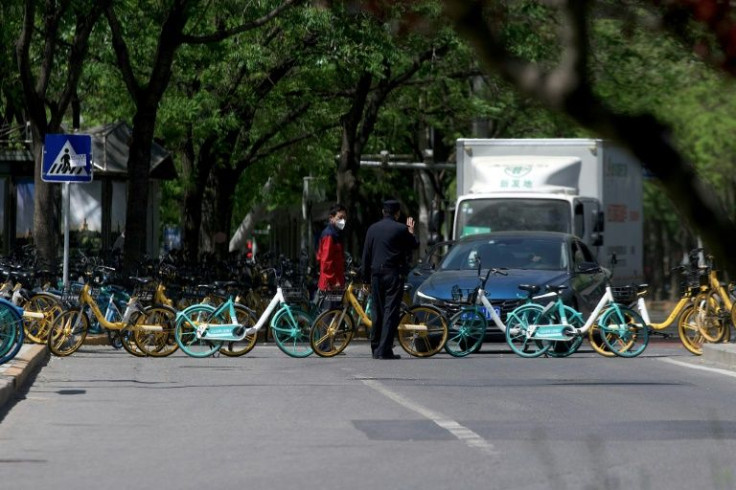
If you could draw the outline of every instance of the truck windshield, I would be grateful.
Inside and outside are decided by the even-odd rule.
[[[488,232],[529,230],[536,231],[551,231],[568,233],[572,232],[570,205],[565,200],[545,199],[526,199],[482,198],[466,200],[462,202],[456,218],[457,228],[457,237]]]

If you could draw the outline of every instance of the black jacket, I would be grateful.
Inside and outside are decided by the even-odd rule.
[[[392,216],[386,216],[381,220],[375,223],[368,228],[364,245],[361,270],[364,280],[369,281],[371,273],[394,270],[406,275],[409,269],[409,261],[412,251],[419,246],[417,238],[409,232],[407,226],[394,220]]]

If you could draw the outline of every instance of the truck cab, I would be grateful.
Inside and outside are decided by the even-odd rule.
[[[491,193],[487,194],[473,194],[462,196],[458,199],[453,229],[455,233],[453,238],[482,233],[501,231],[551,231],[575,234],[591,247],[600,247],[603,243],[603,214],[599,200],[584,197],[550,193]]]

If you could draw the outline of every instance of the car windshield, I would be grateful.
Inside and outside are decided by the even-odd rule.
[[[443,260],[440,266],[441,270],[474,270],[478,268],[478,259],[483,269],[491,267],[517,269],[552,270],[563,270],[567,269],[569,259],[563,241],[559,239],[543,237],[504,237],[500,238],[488,238],[481,240],[474,240],[462,243],[457,243]]]

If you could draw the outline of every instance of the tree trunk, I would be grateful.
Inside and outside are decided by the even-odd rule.
[[[60,231],[58,209],[58,202],[60,194],[60,184],[46,183],[41,180],[41,173],[43,162],[43,147],[45,135],[36,125],[32,123],[33,142],[32,150],[35,163],[34,180],[34,205],[33,228],[33,238],[39,258],[53,267],[56,265],[59,252],[59,235]],[[15,234],[15,229],[10,231]]]
[[[147,213],[149,202],[148,192],[151,152],[156,116],[156,110],[146,111],[139,108],[134,117],[128,161],[128,196],[126,208],[126,218],[123,268],[126,274],[134,273],[146,253],[147,229]]]
[[[225,259],[229,252],[229,242],[233,211],[233,199],[238,179],[237,172],[228,167],[216,167],[212,173],[211,183],[216,191],[214,194],[214,211],[213,215],[214,221],[214,252],[219,259]]]

